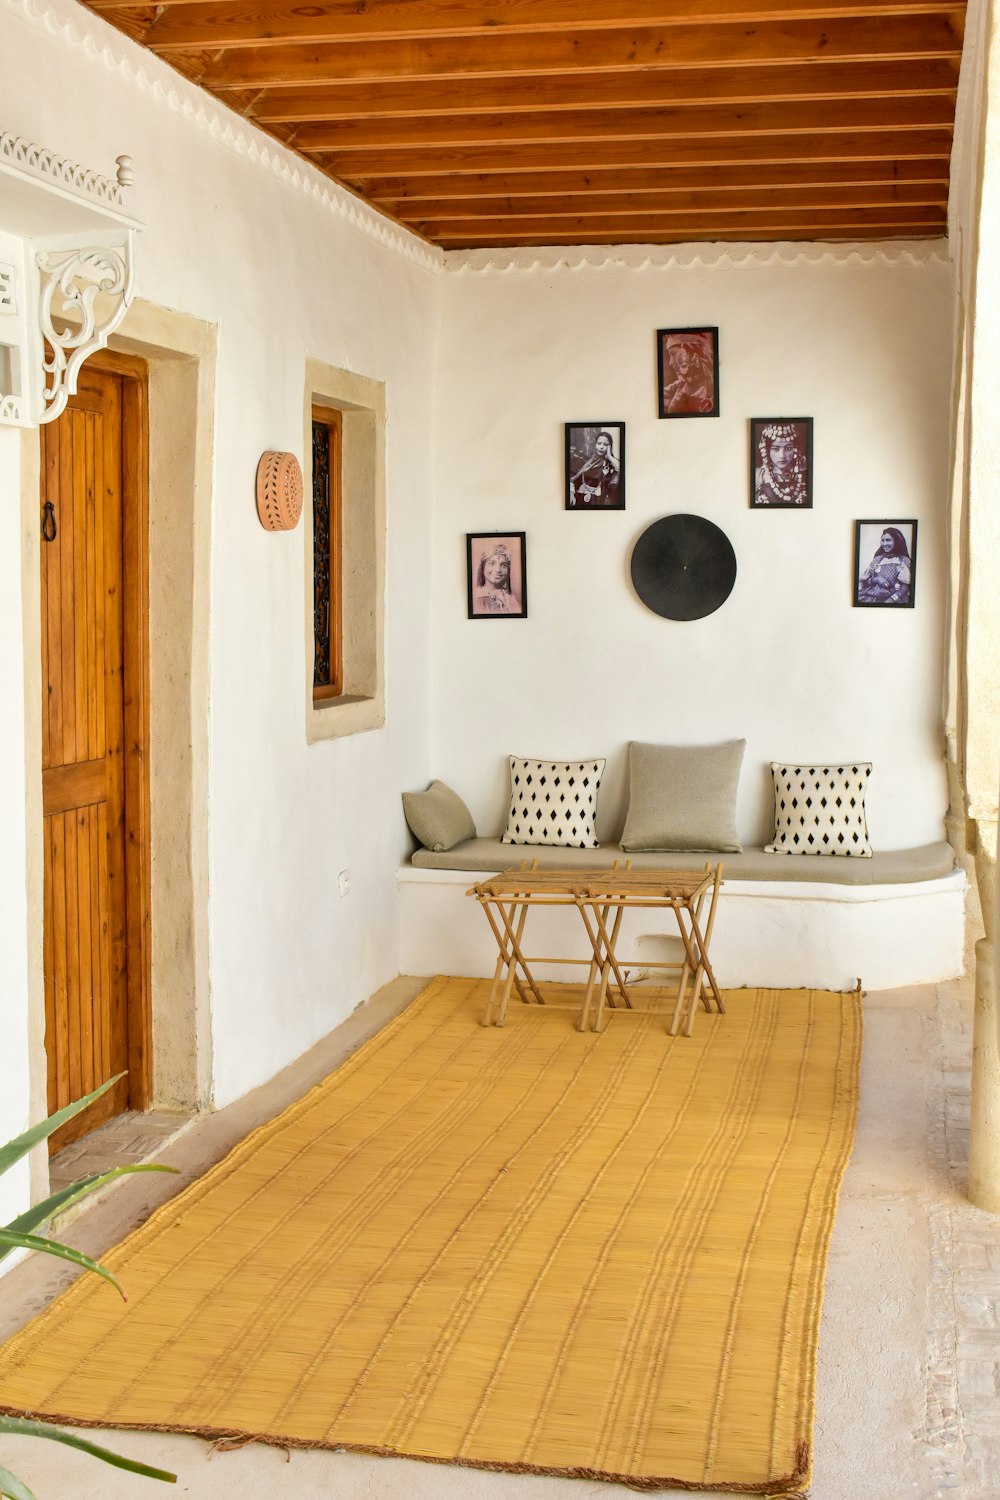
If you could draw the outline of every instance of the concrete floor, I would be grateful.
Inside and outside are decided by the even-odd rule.
[[[830,1256],[819,1359],[813,1500],[892,1500],[905,1496],[1000,1500],[1000,1220],[973,1209],[964,1199],[972,999],[968,980],[867,995],[861,1112],[856,1147],[844,1183]],[[306,1500],[562,1500],[591,1495],[610,1500],[635,1492],[602,1482],[511,1475],[342,1453],[273,1450],[257,1443],[233,1450],[178,1435],[119,1433],[87,1434],[137,1458],[178,1472],[176,1490],[120,1472],[58,1445],[4,1438],[0,1460],[32,1486],[39,1500],[140,1500],[173,1493],[199,1500],[242,1500],[242,1496],[284,1495]],[[408,1002],[422,982],[402,979],[381,992],[323,1043],[264,1088],[174,1137],[163,1154],[183,1174],[178,1178],[148,1177],[127,1181],[62,1230],[66,1239],[95,1254],[120,1238],[162,1200],[219,1158],[243,1135],[312,1085]],[[0,1280],[0,1337],[5,1337],[50,1298],[65,1274],[50,1257],[34,1257]]]

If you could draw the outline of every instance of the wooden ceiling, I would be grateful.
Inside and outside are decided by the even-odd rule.
[[[704,241],[922,238],[944,234],[965,0],[315,0],[87,0],[88,6],[330,176],[430,241],[445,248]]]

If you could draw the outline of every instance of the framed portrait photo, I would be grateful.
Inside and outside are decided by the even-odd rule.
[[[625,509],[625,470],[624,466],[625,422],[565,423],[565,508],[569,510]]]
[[[527,616],[525,536],[524,531],[499,533],[467,533],[468,619],[523,618]]]
[[[805,417],[750,418],[750,508],[780,509],[804,509],[813,507],[813,419]]]
[[[912,608],[914,604],[917,520],[859,520],[855,524],[854,607]]]
[[[659,418],[719,417],[719,340],[717,327],[657,330]]]

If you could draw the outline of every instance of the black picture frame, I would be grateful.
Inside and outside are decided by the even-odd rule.
[[[469,619],[505,619],[527,618],[526,537],[525,531],[466,533],[467,567],[467,606]],[[506,555],[506,580],[496,562],[502,562]]]
[[[749,504],[752,509],[782,509],[805,510],[813,507],[813,418],[800,417],[754,417],[750,419],[749,438]],[[774,450],[781,455],[781,467],[771,458]]]
[[[855,520],[853,606],[863,608],[914,608],[915,590],[918,521],[914,519],[900,520],[868,520]],[[892,548],[885,548],[884,537],[891,536]]]
[[[625,510],[625,421],[607,422],[572,422],[565,423],[564,508],[571,511]]]
[[[720,416],[719,375],[719,327],[704,326],[657,330],[658,415],[661,419],[715,417]]]

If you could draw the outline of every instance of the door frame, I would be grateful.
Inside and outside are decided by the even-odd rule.
[[[153,1098],[151,967],[149,636],[148,577],[148,372],[145,360],[103,349],[87,362],[94,371],[119,378],[121,391],[122,687],[122,767],[124,798],[124,829],[125,971],[128,1086],[124,1107],[140,1111],[148,1109]],[[101,1104],[96,1105],[89,1127],[82,1118],[83,1132],[67,1127],[57,1138],[64,1142],[102,1123]],[[40,488],[38,505],[45,500]]]
[[[113,350],[143,360],[148,368],[149,654],[151,909],[152,1106],[193,1114],[213,1107],[214,1066],[210,948],[210,638],[211,562],[215,477],[218,326],[137,297],[112,341]],[[29,1119],[46,1116],[47,1068],[44,1041],[42,726],[39,535],[40,449],[38,427],[22,429],[16,466],[20,477],[21,587],[24,701],[26,924],[25,975],[27,1014],[23,1030]],[[43,1145],[30,1155],[31,1200],[38,1202],[48,1191],[48,1155]],[[15,1017],[9,1041],[17,1047]]]
[[[126,938],[129,1087],[129,1108],[147,1110],[153,1098],[152,1059],[150,825],[149,601],[148,367],[143,359],[105,349],[90,358],[93,369],[122,377],[122,390],[123,704],[124,730]]]

